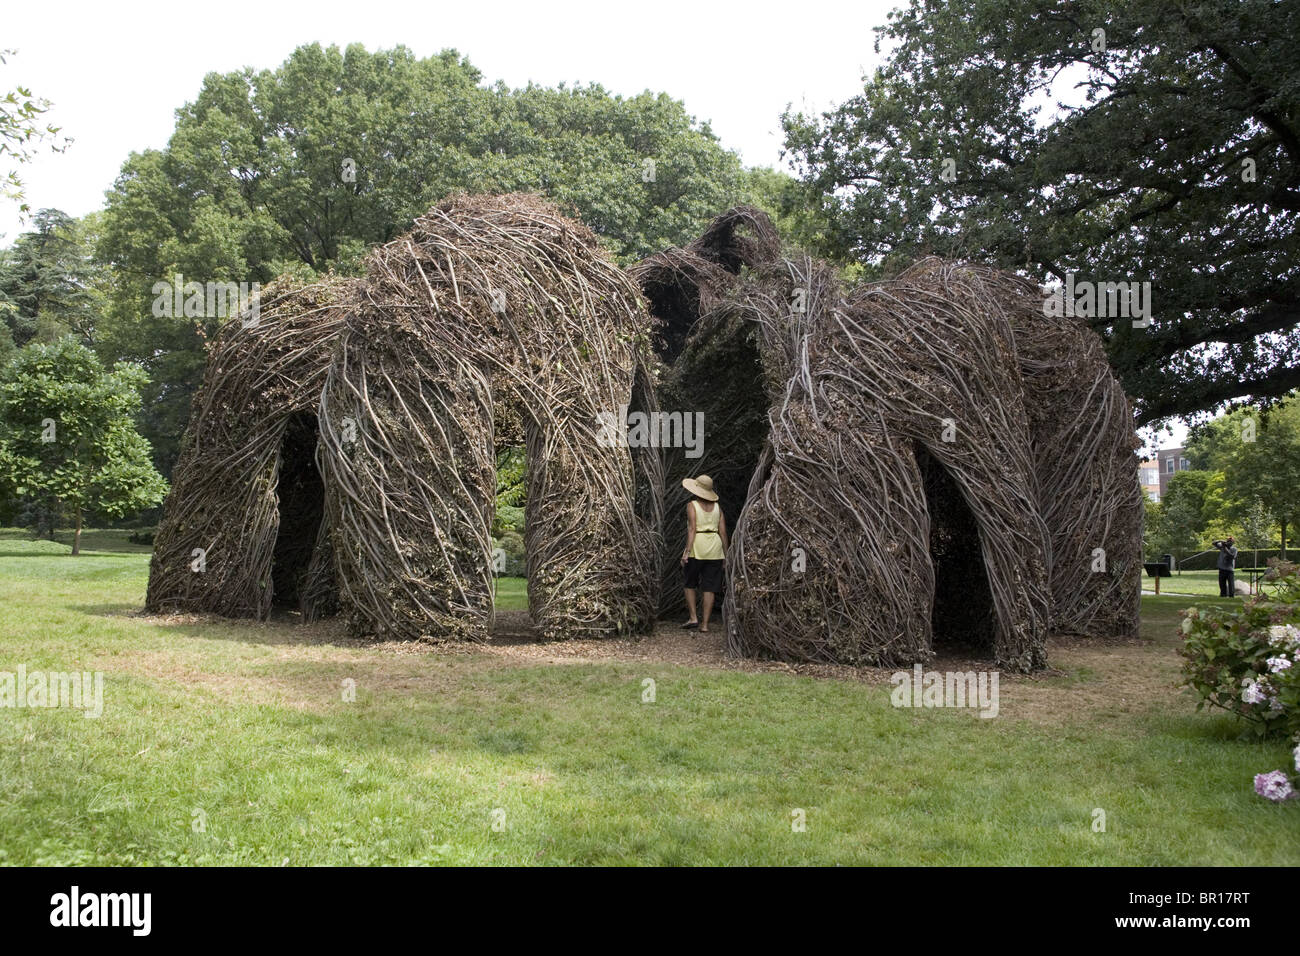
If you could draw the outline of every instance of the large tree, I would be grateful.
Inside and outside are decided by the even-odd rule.
[[[72,554],[78,554],[83,520],[86,516],[124,517],[161,502],[167,485],[151,464],[148,444],[137,431],[135,421],[145,377],[140,367],[123,363],[105,371],[94,352],[68,336],[52,344],[33,343],[21,350],[0,374],[0,488],[20,499],[33,500],[52,513],[70,512],[75,530]]]
[[[50,342],[71,332],[88,345],[94,345],[96,327],[102,309],[106,278],[93,259],[93,246],[98,213],[79,221],[56,209],[41,209],[32,219],[30,230],[19,235],[11,247],[0,250],[0,314],[5,326],[0,331],[0,359],[7,358],[12,346],[21,347],[36,338]]]
[[[1282,548],[1286,548],[1288,532],[1293,531],[1300,522],[1300,396],[1293,395],[1288,401],[1263,413],[1255,409],[1241,408],[1194,429],[1188,444],[1188,456],[1197,467],[1211,468],[1223,473],[1225,510],[1230,517],[1242,522],[1254,519],[1258,505],[1267,510],[1280,526]]]
[[[536,191],[549,195],[586,221],[624,261],[694,237],[713,215],[748,196],[749,184],[734,153],[723,150],[708,127],[695,122],[680,102],[663,95],[614,96],[598,86],[552,89],[533,86],[518,90],[484,83],[478,70],[452,50],[422,60],[403,47],[379,51],[311,45],[298,48],[279,69],[208,75],[196,99],[178,111],[175,131],[166,149],[131,155],[109,195],[100,254],[118,276],[107,325],[98,347],[103,357],[144,362],[154,383],[146,395],[145,431],[154,442],[159,466],[169,470],[204,361],[203,343],[214,333],[219,318],[187,319],[152,315],[152,284],[181,273],[187,280],[265,282],[283,271],[357,270],[364,249],[397,236],[434,202],[455,191]]]
[[[883,27],[876,43],[890,45],[886,65],[867,80],[863,93],[824,115],[786,114],[787,144],[814,201],[821,203],[831,224],[823,238],[824,252],[889,269],[927,252],[989,259],[1039,278],[1153,282],[1151,327],[1096,318],[1114,364],[1145,423],[1245,398],[1274,399],[1300,385],[1300,365],[1295,362],[1300,320],[1300,84],[1297,80],[1300,4],[1270,0],[961,0],[913,0]]]

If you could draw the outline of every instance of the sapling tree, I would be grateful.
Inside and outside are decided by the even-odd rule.
[[[68,514],[76,522],[72,554],[79,554],[83,519],[90,514],[119,518],[159,503],[167,491],[166,483],[151,463],[149,443],[136,430],[135,416],[140,406],[140,390],[148,380],[140,366],[122,362],[106,370],[92,351],[69,337],[50,344],[32,344],[20,350],[0,375],[0,483],[12,495],[41,502],[55,511]]]

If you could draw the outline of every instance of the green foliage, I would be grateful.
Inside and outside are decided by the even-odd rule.
[[[64,509],[77,517],[78,527],[83,514],[118,518],[161,502],[167,484],[150,464],[148,443],[137,433],[133,417],[140,407],[139,391],[147,379],[140,367],[122,363],[107,372],[91,350],[67,337],[51,345],[33,343],[22,349],[0,375],[0,482],[12,496],[29,499],[56,514]]]
[[[1141,422],[1206,410],[1240,397],[1277,398],[1300,385],[1300,367],[1291,359],[1300,343],[1300,295],[1294,279],[1300,252],[1300,85],[1295,82],[1295,50],[1300,41],[1300,6],[1267,0],[1030,0],[910,0],[879,32],[876,47],[889,46],[887,61],[859,94],[823,116],[786,113],[786,145],[807,188],[807,199],[830,224],[820,238],[823,253],[892,271],[927,253],[986,259],[1039,276],[1096,281],[1151,280],[1153,289],[1152,325],[1136,330],[1129,321],[1093,320],[1127,391],[1137,398]]]
[[[510,531],[522,536],[525,521],[526,477],[526,454],[523,448],[509,447],[501,450],[497,456],[497,482],[495,514],[491,533],[498,538]],[[511,548],[506,547],[508,555]]]
[[[7,333],[6,342],[18,348],[32,341],[50,343],[67,334],[76,334],[85,344],[94,345],[97,323],[104,307],[105,272],[93,262],[93,248],[99,216],[95,214],[79,222],[57,209],[41,209],[33,218],[32,229],[20,235],[11,247],[0,251],[0,313]]]
[[[188,280],[265,282],[284,271],[357,273],[367,247],[394,239],[435,202],[454,192],[540,191],[582,218],[625,263],[694,237],[715,214],[747,196],[739,160],[675,100],[648,92],[624,99],[598,86],[512,89],[483,83],[480,72],[453,50],[420,60],[405,47],[370,52],[357,43],[342,49],[314,44],[298,48],[278,69],[208,75],[195,100],[178,111],[176,129],[166,149],[131,155],[110,192],[99,253],[117,277],[99,353],[107,359],[138,360],[151,374],[142,429],[154,444],[160,469],[169,473],[218,318],[156,317],[150,311],[152,283],[180,274]]]
[[[516,530],[511,527],[507,527],[494,539],[494,547],[500,548],[505,554],[504,566],[498,573],[503,576],[526,578],[526,551],[524,538],[521,530]]]
[[[1174,510],[1186,512],[1186,528],[1196,536],[1202,535],[1210,523],[1216,519],[1222,507],[1221,488],[1221,477],[1213,472],[1189,470],[1175,473],[1169,480],[1162,502],[1167,512]]]
[[[787,173],[767,167],[757,167],[743,172],[747,202],[765,211],[782,237],[798,246],[809,249],[820,249],[826,247],[830,225],[817,203],[809,202],[805,189],[799,181]]]
[[[505,565],[500,571],[501,576],[526,577],[526,551],[524,538],[527,464],[525,449],[520,447],[506,447],[499,451],[497,457],[497,484],[495,512],[491,532],[494,538],[494,546],[505,553]]]
[[[1280,526],[1284,544],[1288,529],[1300,524],[1300,404],[1300,397],[1293,394],[1283,403],[1265,411],[1249,407],[1241,407],[1193,430],[1188,446],[1188,457],[1199,467],[1212,467],[1224,474],[1224,515],[1243,524],[1257,519],[1256,508],[1263,507]]]
[[[1198,710],[1207,704],[1232,712],[1250,722],[1258,734],[1300,734],[1300,626],[1300,578],[1296,564],[1274,561],[1262,592],[1239,606],[1198,606],[1184,611],[1183,630],[1184,683],[1198,695]]]
[[[1238,544],[1243,550],[1249,548],[1265,548],[1269,546],[1276,523],[1272,512],[1257,496],[1241,517],[1241,533]]]
[[[1146,514],[1149,521],[1143,541],[1149,558],[1153,560],[1166,553],[1172,554],[1177,560],[1202,549],[1202,536],[1207,523],[1207,487],[1211,477],[1210,473],[1186,471],[1177,473],[1170,479],[1164,499],[1159,504],[1149,503]]]
[[[62,152],[70,141],[60,137],[60,128],[41,121],[41,116],[48,111],[50,104],[48,100],[33,95],[30,89],[18,86],[0,96],[0,168],[0,183],[0,195],[20,203],[20,212],[25,215],[30,209],[24,200],[24,186],[16,168],[33,160],[35,144],[46,141],[54,152]],[[0,66],[17,51],[6,49],[0,51]]]

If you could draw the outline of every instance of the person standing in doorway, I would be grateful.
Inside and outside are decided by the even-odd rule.
[[[1212,542],[1219,552],[1217,562],[1220,592],[1220,597],[1235,597],[1235,563],[1238,553],[1233,537],[1229,536],[1226,540]]]
[[[698,628],[701,633],[709,633],[709,624],[716,596],[722,589],[724,560],[728,544],[726,522],[710,475],[701,475],[696,478],[683,479],[682,486],[694,496],[686,505],[687,534],[686,546],[681,559],[684,570],[684,591],[690,619],[682,626],[687,629]],[[697,616],[696,591],[702,591],[702,620]]]

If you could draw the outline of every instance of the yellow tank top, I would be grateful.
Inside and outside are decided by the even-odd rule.
[[[706,512],[699,501],[692,501],[695,515],[695,535],[692,556],[698,560],[721,560],[725,555],[718,529],[719,525],[720,505],[715,502],[711,511]]]

